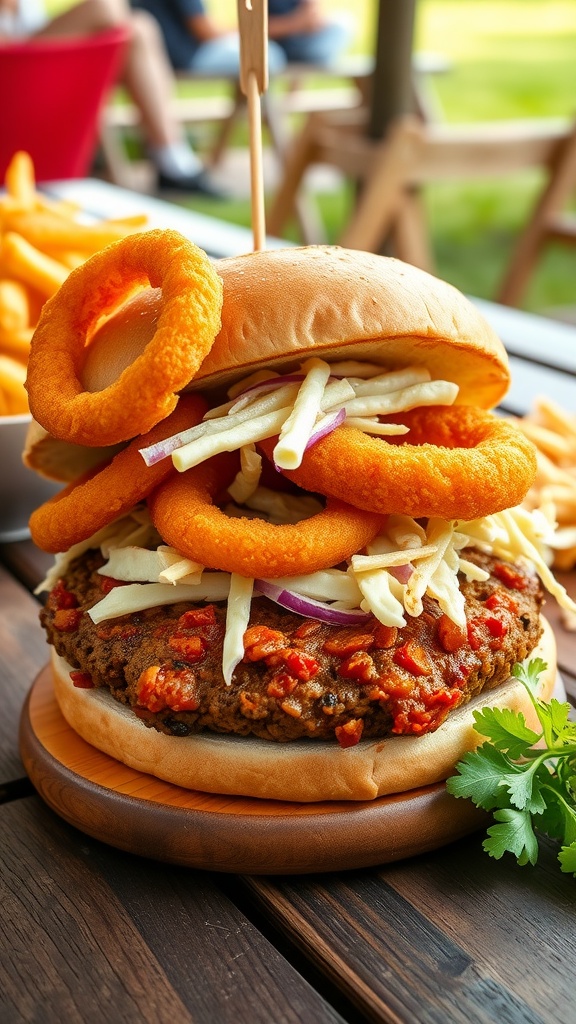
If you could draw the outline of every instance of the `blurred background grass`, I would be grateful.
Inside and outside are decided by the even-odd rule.
[[[576,111],[576,3],[572,0],[418,0],[414,48],[443,55],[450,61],[450,71],[435,77],[433,84],[444,116],[449,123],[500,119],[573,116]],[[539,172],[527,172],[506,179],[435,184],[426,189],[425,198],[438,274],[468,293],[493,298],[516,239],[528,215],[542,180]],[[564,314],[558,307],[576,306],[576,250],[554,246],[544,257],[526,295],[524,308]],[[328,9],[352,11],[357,19],[357,33],[353,49],[357,53],[372,53],[377,13],[376,0],[332,0]],[[318,199],[330,241],[336,241],[350,207],[351,191],[345,185],[333,192],[322,193]],[[187,204],[241,224],[250,225],[249,202],[212,203],[195,199]],[[235,0],[220,0],[218,11],[233,24],[235,14]]]
[[[414,48],[446,56],[451,66],[447,73],[435,76],[433,83],[445,119],[451,123],[511,118],[570,117],[576,113],[576,0],[418,0]],[[486,298],[493,298],[517,236],[527,217],[541,182],[539,173],[527,172],[507,179],[431,185],[426,189],[425,198],[438,274],[465,291]],[[576,250],[557,246],[545,256],[525,297],[525,309],[558,312],[557,307],[576,307]],[[326,10],[351,12],[358,25],[352,51],[358,53],[373,53],[378,0],[326,0]],[[330,240],[336,242],[350,207],[351,191],[345,184],[318,197]],[[246,226],[250,225],[250,206],[247,199],[216,202],[196,198],[187,200],[185,205]],[[236,23],[236,0],[208,0],[207,6],[220,22],[232,26]],[[204,84],[180,86],[184,91],[200,96],[221,91],[223,86]],[[233,142],[244,146],[247,141],[246,128],[241,126]],[[193,140],[200,148],[210,140],[196,129]],[[69,6],[70,0],[50,0],[53,9]]]

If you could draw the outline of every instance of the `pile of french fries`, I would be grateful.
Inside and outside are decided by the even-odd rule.
[[[549,521],[557,523],[554,538],[553,555],[555,568],[568,571],[576,565],[576,415],[569,413],[549,398],[541,397],[536,400],[533,411],[527,416],[516,420],[517,425],[536,446],[538,467],[536,479],[526,498],[526,505],[531,509],[540,509]]]
[[[94,223],[83,223],[81,210],[74,204],[42,195],[36,187],[33,163],[27,152],[17,152],[5,173],[5,192],[0,197],[0,416],[28,413],[27,395],[24,386],[30,342],[44,302],[55,293],[71,271],[96,252],[112,242],[146,226],[147,218],[141,215],[120,220],[105,220]]]

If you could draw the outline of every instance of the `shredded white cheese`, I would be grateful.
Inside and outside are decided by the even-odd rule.
[[[279,438],[274,450],[275,463],[280,469],[294,470],[299,467],[307,446],[331,427],[336,430],[346,425],[380,436],[407,433],[407,427],[397,424],[380,424],[378,417],[406,411],[418,406],[452,404],[458,395],[458,386],[451,381],[431,380],[429,370],[413,366],[386,372],[374,364],[368,366],[351,361],[331,366],[323,360],[315,357],[302,363],[295,383],[292,376],[281,378],[269,371],[261,371],[229,390],[229,400],[206,413],[202,423],[140,451],[147,466],[162,458],[171,457],[176,470],[183,472],[221,452],[241,450],[278,434]],[[341,372],[350,370],[352,375],[338,379]],[[333,414],[332,424],[324,414]],[[238,487],[245,487],[245,481],[238,481]]]
[[[105,620],[155,607],[183,602],[223,601],[227,599],[230,585],[230,577],[228,573],[203,573],[200,583],[194,586],[151,583],[134,583],[116,587],[87,612],[96,624]]]
[[[244,656],[244,635],[248,627],[249,622],[254,581],[235,574],[231,574],[227,610],[222,665],[224,679],[227,686],[231,685],[233,672]]]
[[[232,483],[228,488],[228,492],[233,501],[242,504],[255,492],[258,486],[262,470],[262,458],[256,450],[253,443],[242,447],[240,451],[240,457],[241,467]]]
[[[284,469],[295,469],[300,466],[305,449],[321,411],[321,403],[330,374],[330,366],[323,360],[312,358],[301,365],[305,376],[300,387],[291,413],[282,426],[278,441],[274,449],[274,460],[277,466]]]
[[[321,504],[312,495],[295,497],[260,487],[261,459],[254,446],[257,441],[280,434],[274,457],[281,468],[297,468],[309,441],[330,416],[346,417],[340,429],[353,426],[377,434],[406,432],[406,426],[379,423],[378,417],[402,412],[418,406],[453,404],[459,389],[450,381],[432,380],[428,371],[417,366],[384,373],[379,365],[347,361],[330,365],[315,357],[301,366],[302,381],[283,383],[274,371],[259,371],[229,390],[229,401],[207,413],[203,423],[165,441],[176,469],[183,471],[221,452],[241,449],[241,469],[230,488],[232,499],[244,507],[233,514],[263,515],[272,523],[294,523],[321,510]],[[489,574],[459,553],[466,547],[477,548],[509,562],[527,559],[536,569],[544,585],[567,613],[576,614],[576,605],[550,572],[551,548],[574,543],[573,530],[565,540],[555,527],[553,502],[531,513],[522,508],[511,509],[470,522],[448,522],[434,517],[423,523],[402,515],[388,515],[382,532],[367,545],[366,553],[351,556],[347,569],[328,569],[313,574],[265,581],[308,599],[344,609],[370,611],[383,625],[405,627],[407,616],[420,616],[426,594],[437,601],[443,613],[462,627],[466,623],[464,600],[459,584],[459,573],[471,580],[486,580]],[[227,686],[244,652],[243,639],[249,620],[254,581],[233,574],[212,572],[162,542],[144,507],[138,507],[66,553],[57,555],[55,565],[37,590],[51,589],[73,560],[90,548],[100,548],[107,563],[98,571],[126,584],[113,589],[88,612],[95,623],[151,608],[181,602],[228,601],[222,668]],[[255,387],[253,393],[245,389],[269,381],[270,388]]]

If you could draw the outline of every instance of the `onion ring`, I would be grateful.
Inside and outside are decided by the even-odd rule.
[[[494,513],[521,503],[536,474],[535,449],[513,424],[474,407],[452,406],[420,408],[393,417],[394,421],[408,426],[410,443],[385,440],[371,436],[353,428],[341,427],[307,450],[300,467],[293,471],[283,471],[283,475],[305,488],[347,500],[359,508],[381,513],[403,513],[416,518],[429,516],[467,521]],[[259,446],[271,460],[275,438],[259,442]]]
[[[33,415],[43,427],[59,439],[92,447],[115,444],[147,431],[170,414],[178,402],[177,392],[188,384],[211,347],[220,326],[222,283],[205,253],[174,230],[157,230],[134,234],[108,246],[71,273],[53,298],[45,304],[30,350],[27,385]],[[79,378],[88,340],[101,319],[141,286],[162,287],[162,306],[155,334],[139,357],[123,370],[117,380],[100,391],[87,392]]]
[[[235,471],[237,459],[226,454],[211,459],[183,473],[171,477],[151,494],[148,500],[152,521],[166,542],[176,547],[183,554],[209,567],[239,574],[248,578],[290,576],[310,573],[336,565],[362,548],[380,531],[383,516],[356,509],[337,499],[329,498],[326,507],[319,513],[294,525],[276,525],[257,519],[230,518],[213,503],[214,496],[223,490]]]
[[[138,437],[106,463],[93,468],[32,512],[29,523],[32,538],[38,547],[52,553],[66,551],[73,545],[84,540],[143,500],[159,484],[175,471],[169,460],[147,468],[138,451],[143,438]],[[181,398],[174,412],[149,432],[147,438],[151,444],[194,422],[200,422],[208,406],[200,396],[190,395]]]

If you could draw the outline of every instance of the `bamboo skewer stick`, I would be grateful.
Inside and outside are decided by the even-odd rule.
[[[248,111],[251,194],[251,209],[253,236],[253,247],[255,251],[264,249],[266,236],[262,143],[262,124],[260,96],[268,86],[267,36],[268,32],[267,15],[267,5],[265,0],[238,0],[238,15],[240,42],[240,86],[247,99]]]

